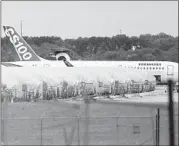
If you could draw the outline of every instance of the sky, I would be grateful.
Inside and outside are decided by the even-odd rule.
[[[2,25],[12,26],[20,33],[21,20],[22,22],[22,32],[23,36],[58,36],[64,39],[71,38],[99,36],[104,37],[106,36],[111,37],[117,35],[121,33],[131,37],[132,36],[138,36],[141,34],[145,34],[149,33],[154,35],[163,32],[173,36],[178,36],[178,1],[2,1],[1,4],[2,10],[1,17],[2,21]],[[4,37],[4,32],[0,35]]]

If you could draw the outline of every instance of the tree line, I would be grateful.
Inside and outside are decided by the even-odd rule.
[[[80,37],[76,39],[66,39],[64,40],[59,37],[52,36],[30,37],[24,36],[25,41],[32,47],[37,54],[43,58],[53,60],[51,56],[52,51],[54,48],[58,48],[62,47],[67,48],[71,50],[70,55],[73,60],[116,60],[145,61],[169,61],[178,62],[178,37],[174,37],[165,33],[160,33],[156,35],[146,34],[141,34],[139,37],[135,36],[130,37],[124,34],[118,35],[111,37],[94,37],[84,38]],[[1,61],[15,61],[17,56],[15,50],[9,40],[5,37],[6,38],[1,38]],[[131,49],[135,47],[135,50]]]

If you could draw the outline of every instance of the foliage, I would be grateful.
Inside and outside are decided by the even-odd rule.
[[[118,35],[111,37],[96,37],[84,38],[80,37],[76,39],[67,39],[63,40],[59,37],[43,37],[45,36],[39,37],[23,37],[27,42],[34,50],[41,57],[46,59],[53,60],[50,56],[54,48],[58,48],[63,47],[67,48],[71,50],[69,54],[73,60],[131,60],[156,60],[160,61],[164,60],[169,61],[178,62],[178,37],[174,37],[164,33],[160,33],[156,35],[146,34],[142,34],[138,37],[135,36],[129,37],[123,34],[122,35]],[[1,47],[2,61],[15,61],[18,57],[15,50],[10,42],[7,38],[1,38]],[[135,51],[131,50],[132,46],[136,47]]]

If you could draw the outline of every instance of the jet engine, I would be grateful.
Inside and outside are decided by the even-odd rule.
[[[55,58],[56,56],[56,60],[61,60],[65,61],[65,60],[69,62],[71,60],[70,56],[66,53],[62,52],[64,53],[60,53],[56,54]]]

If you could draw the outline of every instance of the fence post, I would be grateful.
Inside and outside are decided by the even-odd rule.
[[[158,146],[158,123],[157,125],[158,121],[158,117],[156,113],[156,123],[155,121],[156,127],[156,135],[155,133],[156,139],[156,146]]]
[[[116,135],[117,145],[119,145],[119,117],[117,117],[116,122]]]
[[[156,117],[156,146],[159,146],[160,142],[160,110],[158,107]]]
[[[85,111],[85,126],[84,131],[85,129],[84,136],[84,145],[89,145],[89,104],[90,100],[89,102],[89,96],[87,95],[87,91],[84,96],[86,97],[84,97]]]
[[[1,121],[1,145],[4,145],[5,139],[5,134],[4,125],[5,121],[4,123],[4,117]]]
[[[43,135],[42,133],[43,131],[42,132],[43,128],[42,130],[43,126],[42,123],[43,125],[43,119],[41,119],[41,129],[40,127],[41,135],[41,146],[43,145]]]
[[[160,111],[159,107],[157,111],[158,119],[158,145],[160,145]]]
[[[78,146],[80,145],[80,129],[79,120],[80,118],[78,116],[77,122],[77,126],[78,138]]]
[[[153,145],[157,145],[156,144],[155,131],[156,131],[155,127],[155,123],[154,118],[155,120],[154,116],[150,117],[152,118],[152,126],[153,132],[152,130],[153,136]]]
[[[173,83],[170,79],[168,82],[168,89],[169,93],[168,91],[169,101],[168,107],[169,119],[169,138],[170,146],[174,146],[175,145],[175,141],[174,128],[174,112],[173,97]]]

